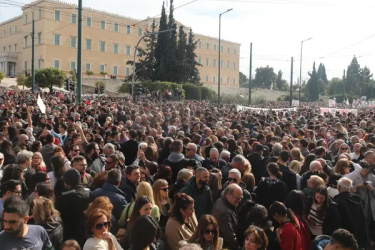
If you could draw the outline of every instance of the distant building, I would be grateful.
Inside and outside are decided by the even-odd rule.
[[[7,76],[14,76],[31,72],[31,42],[32,20],[35,19],[35,70],[50,67],[59,68],[67,73],[77,68],[77,33],[78,13],[77,6],[53,0],[39,0],[29,4],[22,8],[24,14],[0,23],[0,71],[4,71]],[[82,69],[83,77],[88,69],[95,73],[94,77],[99,76],[101,71],[105,71],[110,75],[116,75],[118,80],[132,74],[132,67],[125,62],[133,60],[134,48],[141,36],[150,28],[152,20],[143,21],[89,8],[83,8],[83,22]],[[218,39],[200,34],[195,34],[195,38],[198,42],[196,52],[197,56],[196,60],[204,66],[199,67],[201,82],[210,85],[218,85],[218,65],[221,64],[221,82],[223,86],[239,87],[239,72],[240,44],[223,40],[221,44],[221,62],[218,62]],[[146,43],[141,42],[140,47],[146,48]]]

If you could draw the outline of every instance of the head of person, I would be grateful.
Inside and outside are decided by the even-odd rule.
[[[317,189],[316,187],[313,198],[314,203],[320,207],[320,208],[317,212],[317,214],[321,217],[323,217],[323,215],[327,209],[329,204],[329,198],[327,188],[324,186],[319,186]]]
[[[138,217],[146,215],[151,215],[152,210],[153,206],[153,202],[151,200],[148,196],[140,196],[142,197],[138,197],[135,202],[134,205],[133,211],[129,219],[128,227],[132,225]]]
[[[360,143],[355,143],[353,147],[353,151],[357,154],[359,155],[360,153],[361,147],[362,149],[362,144]]]
[[[108,143],[103,147],[103,151],[106,156],[110,155],[115,153],[115,147],[112,143]]]
[[[119,187],[121,183],[122,177],[122,175],[121,170],[120,170],[116,168],[108,171],[107,183],[108,183],[117,187]]]
[[[133,249],[148,249],[148,246],[155,242],[159,239],[161,234],[161,230],[159,226],[157,221],[149,215],[144,215],[146,216],[141,216],[136,219],[133,225],[132,230],[132,236],[130,240],[131,245]]]
[[[285,206],[290,209],[300,218],[304,218],[306,208],[305,207],[305,196],[303,192],[299,190],[293,190],[289,192],[284,202]]]
[[[48,183],[42,182],[40,182],[36,184],[34,192],[34,198],[43,197],[51,200],[54,201],[55,199],[54,191],[52,186]]]
[[[75,145],[71,145],[70,148],[70,155],[72,158],[78,155],[79,155],[80,151],[80,150],[79,146]],[[98,148],[99,150],[99,147]],[[85,149],[86,151],[86,148]]]
[[[372,165],[375,164],[375,151],[370,150],[368,151],[364,154],[365,159],[364,160],[370,164]]]
[[[234,168],[230,170],[228,175],[228,179],[227,179],[229,184],[235,183],[236,184],[240,182],[241,176],[241,172],[237,169]]]
[[[197,145],[194,143],[188,143],[186,147],[186,154],[187,158],[189,158],[190,159],[194,157],[197,151]]]
[[[103,234],[109,232],[111,225],[110,218],[111,220],[111,214],[108,212],[102,209],[95,209],[89,214],[88,214],[85,226],[85,230],[86,238],[94,237],[99,239],[103,239]]]
[[[171,208],[169,216],[177,220],[180,224],[184,224],[186,219],[191,218],[193,215],[195,211],[194,206],[194,199],[188,195],[183,193],[177,193],[174,198],[174,202]]]
[[[320,162],[320,161],[315,160],[311,162],[309,167],[309,171],[311,172],[315,172],[316,171],[320,172],[324,169],[323,168]]]
[[[243,198],[243,191],[241,187],[239,185],[235,184],[229,184],[224,190],[222,194],[222,198],[225,198],[233,207],[237,207]]]
[[[174,140],[171,145],[171,146],[173,153],[181,153],[183,149],[183,142],[180,140]]]
[[[186,184],[188,181],[193,175],[193,171],[189,169],[184,168],[182,169],[178,172],[177,179],[178,182],[181,182]]]
[[[218,162],[219,158],[219,151],[215,148],[211,148],[209,153],[210,155],[210,161],[215,164]]]
[[[54,221],[55,218],[60,216],[59,212],[55,209],[53,201],[47,198],[43,197],[39,197],[35,199],[34,200],[33,215],[34,221],[38,224],[46,223],[47,222]]]
[[[132,183],[137,184],[140,182],[140,178],[141,174],[140,173],[140,169],[138,165],[131,165],[126,168],[126,176]]]
[[[94,142],[90,142],[85,148],[85,155],[91,159],[94,160],[98,158],[100,153],[100,149],[98,144]],[[80,150],[78,146],[76,144],[75,146],[71,148],[75,150],[72,155],[76,156],[79,155]],[[78,151],[75,151],[77,150],[78,148]]]
[[[344,175],[350,173],[350,163],[348,159],[344,158],[345,159],[340,159],[337,163],[335,167],[335,173],[342,175]]]
[[[326,250],[355,250],[359,249],[357,242],[353,234],[352,234],[348,231],[344,229],[337,229],[337,230],[333,232],[330,243],[323,249]]]
[[[263,229],[259,227],[253,225],[245,231],[245,235],[244,249],[247,250],[266,250],[268,245],[268,238]]]
[[[339,155],[343,153],[350,153],[350,149],[348,145],[346,143],[342,143],[344,144],[341,144],[338,152]]]
[[[267,229],[269,227],[268,224],[268,212],[266,208],[262,205],[258,204],[255,204],[250,210],[248,220],[250,224],[261,228],[263,229]]]
[[[6,234],[10,234],[14,236],[19,236],[19,237],[23,235],[26,229],[26,225],[29,219],[29,207],[27,203],[21,197],[17,195],[12,195],[4,201],[3,216],[3,228]]]
[[[17,160],[18,164],[19,164],[25,168],[30,167],[32,162],[33,153],[29,151],[22,151],[17,154]]]
[[[22,133],[19,137],[19,141],[18,143],[20,147],[26,147],[28,145],[29,141],[29,139],[27,135],[23,134]]]
[[[21,182],[20,180],[15,180],[11,179],[4,182],[1,187],[1,192],[2,190],[3,195],[2,199],[5,200],[9,197],[15,195],[20,196],[22,195]]]
[[[295,216],[292,210],[286,207],[282,202],[276,201],[270,206],[269,211],[269,215],[273,217],[277,222],[281,224],[282,223],[286,220],[290,220],[296,227]]]
[[[60,247],[60,250],[81,250],[81,248],[77,241],[73,240],[69,240],[65,241]]]
[[[86,172],[88,165],[87,167],[87,162],[85,158],[83,156],[77,155],[79,156],[75,156],[72,160],[72,168],[78,170],[81,175],[84,175]]]
[[[195,172],[197,186],[203,188],[207,185],[208,185],[209,179],[209,172],[206,168],[202,167],[198,167]]]
[[[245,158],[241,155],[237,155],[235,156],[234,156],[231,162],[231,166],[234,168],[238,169],[241,173],[242,172],[245,162]]]
[[[108,170],[115,169],[117,166],[119,162],[119,156],[118,158],[117,154],[112,154],[108,156],[105,160],[106,166],[106,170]]]
[[[288,166],[291,170],[297,174],[299,174],[299,173],[301,169],[301,162],[296,160],[294,160],[290,162]]]
[[[153,191],[152,187],[150,183],[145,181],[141,181],[137,187],[137,194],[136,199],[141,198],[139,197],[145,196],[149,197],[152,203],[154,204],[154,200]]]
[[[198,226],[195,232],[189,240],[189,243],[199,243],[202,248],[206,249],[211,245],[212,245],[212,249],[217,250],[218,244],[219,233],[219,229],[218,224],[215,218],[211,215],[205,214],[207,215],[204,215],[199,219]]]
[[[157,179],[152,186],[153,193],[155,204],[156,205],[158,206],[160,211],[162,211],[162,209],[164,202],[170,203],[169,202],[168,196],[169,194],[169,186],[167,181],[163,179]]]
[[[366,161],[361,161],[359,164],[362,168],[360,172],[361,175],[363,176],[367,176],[369,172],[371,166],[369,165],[371,164]]]
[[[346,192],[350,192],[350,190],[351,190],[353,186],[352,184],[352,180],[348,178],[344,177],[342,177],[342,178],[338,180],[337,184],[337,188],[339,192],[339,193]]]
[[[79,171],[76,169],[72,168],[64,172],[63,177],[64,184],[65,188],[69,189],[73,189],[80,184],[81,179],[81,175]]]
[[[104,196],[102,196],[95,198],[95,200],[91,203],[90,203],[88,207],[84,212],[86,219],[90,213],[96,209],[101,209],[109,213],[111,213],[113,209],[113,206],[109,198]]]
[[[51,159],[51,166],[55,177],[59,179],[60,178],[62,177],[65,171],[64,162],[63,158],[60,156],[53,156]],[[34,157],[36,155],[35,153]]]
[[[320,186],[323,186],[325,184],[323,179],[317,175],[313,175],[311,176],[310,177],[308,181],[307,179],[307,186],[310,188],[316,189],[317,188]]]
[[[226,150],[222,150],[220,154],[220,158],[222,159],[228,163],[230,162],[230,152]]]

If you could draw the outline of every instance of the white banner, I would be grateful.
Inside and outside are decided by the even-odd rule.
[[[294,107],[298,107],[299,105],[299,100],[292,100],[292,106]]]
[[[40,97],[40,95],[38,95],[37,104],[42,113],[45,114],[46,109],[46,105],[45,105]]]
[[[368,107],[371,108],[375,107],[375,101],[369,101],[368,103]]]
[[[320,108],[320,114],[323,115],[325,114],[323,113],[330,113],[335,116],[337,111],[338,112],[341,114],[346,113],[346,114],[351,113],[355,115],[356,117],[357,115],[357,109],[344,109],[328,108]]]
[[[329,108],[336,108],[336,100],[334,99],[329,99]]]
[[[257,108],[247,107],[245,106],[237,105],[237,111],[253,110],[254,111],[259,112],[263,111],[261,112],[266,112],[271,111],[271,110],[276,112],[287,111],[297,111],[297,108],[293,108],[277,109],[273,109]]]

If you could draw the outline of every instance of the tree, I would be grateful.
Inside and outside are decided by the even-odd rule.
[[[164,79],[164,74],[166,69],[164,64],[164,60],[163,58],[166,53],[168,44],[169,37],[169,33],[165,31],[165,33],[158,34],[157,39],[157,44],[155,50],[155,71],[156,79],[161,80],[159,79]],[[161,16],[160,18],[159,31],[164,31],[168,29],[167,18],[163,1]]]
[[[54,68],[44,68],[46,69],[36,70],[35,73],[35,80],[39,87],[44,88],[48,88],[50,89],[50,93],[52,93],[53,87],[54,86],[61,87],[63,84],[66,77],[65,73],[62,71],[58,69]]]
[[[23,90],[24,88],[27,82],[26,79],[28,77],[24,76],[26,75],[20,74],[17,76],[17,80],[16,81],[18,86],[23,86]],[[30,87],[28,86],[26,86],[26,87]]]
[[[95,84],[95,88],[99,88],[101,86],[105,87],[104,88],[105,90],[106,86],[105,82],[101,81],[96,81]]]
[[[271,88],[272,84],[275,83],[276,79],[276,75],[274,72],[273,68],[268,66],[264,68],[263,67],[257,68],[256,71],[254,82],[254,86],[262,88]]]
[[[184,27],[181,25],[179,29],[178,38],[178,43],[176,53],[176,62],[177,60],[175,79],[177,83],[184,83],[188,81],[188,72],[187,51],[187,35],[184,31]]]
[[[0,71],[0,84],[2,80],[5,79],[5,73],[2,71]]]
[[[315,63],[315,61],[313,65],[313,69],[312,73],[309,73],[310,77],[309,81],[307,83],[305,95],[310,97],[310,101],[315,101],[319,100],[319,85],[317,73],[316,70]],[[307,93],[308,92],[310,93]]]
[[[356,57],[355,55],[352,60],[350,65],[348,67],[345,82],[345,91],[357,97],[360,97],[362,84],[361,83],[361,69]]]
[[[195,37],[191,28],[190,27],[189,33],[189,37],[187,46],[186,51],[186,56],[187,70],[188,78],[187,80],[188,82],[197,84],[200,83],[200,75],[197,66],[203,66],[195,60],[197,56],[195,52],[197,45],[197,41],[195,41]]]
[[[288,89],[288,86],[287,81],[282,79],[283,72],[280,70],[279,70],[277,75],[276,84],[277,89],[281,90],[285,90],[284,91]]]
[[[239,72],[239,83],[240,87],[242,87],[246,86],[248,89],[249,85],[249,80],[245,74],[241,72]]]
[[[73,81],[76,82],[77,82],[77,80],[76,75],[74,70],[71,70],[70,73],[71,76]]]
[[[88,74],[89,78],[91,78],[91,75],[94,75],[94,72],[90,70],[87,70],[86,73],[87,76]]]

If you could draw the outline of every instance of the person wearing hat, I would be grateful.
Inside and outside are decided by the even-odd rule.
[[[81,175],[79,171],[73,168],[66,171],[63,175],[63,180],[66,191],[62,192],[61,195],[56,195],[56,209],[59,211],[64,222],[64,236],[68,239],[73,239],[77,241],[83,247],[85,240],[84,229],[85,219],[84,212],[92,201],[95,199],[90,189],[84,187],[81,183]]]

